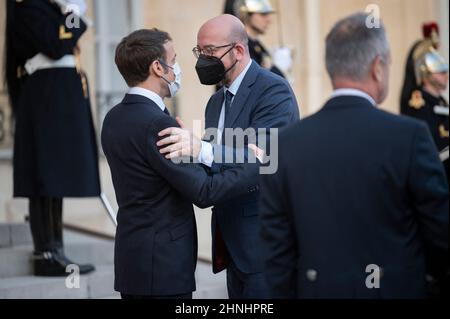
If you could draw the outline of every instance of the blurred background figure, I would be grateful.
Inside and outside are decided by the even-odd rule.
[[[281,31],[279,37],[280,47],[275,49],[272,55],[266,47],[262,43],[260,39],[268,30],[273,23],[272,16],[276,12],[269,0],[226,0],[224,13],[232,14],[240,18],[244,24],[249,37],[249,48],[251,58],[257,62],[261,66],[268,69],[284,78],[288,78],[292,69],[293,61],[291,50],[282,45]]]
[[[97,146],[91,111],[87,79],[80,67],[78,41],[88,27],[81,17],[87,8],[83,1],[7,0],[6,55],[6,82],[15,120],[14,167],[14,197],[29,198],[29,218],[34,245],[33,263],[35,276],[59,276],[66,275],[66,266],[74,263],[65,256],[63,242],[63,223],[62,210],[64,197],[96,197],[100,195]],[[88,273],[94,270],[93,265],[80,265],[80,274]]]
[[[432,46],[437,50],[439,50],[440,44],[440,30],[439,25],[435,22],[430,22],[422,25],[422,39],[415,41],[408,53],[402,90],[401,94],[400,105],[400,110],[403,115],[409,108],[409,103],[411,96],[412,92],[418,88],[416,79],[413,55],[419,44],[427,43],[428,45]]]
[[[425,38],[414,44],[408,58],[405,77],[405,84],[402,93],[401,110],[402,114],[410,116],[423,121],[428,125],[434,141],[441,155],[441,159],[444,164],[447,176],[447,182],[450,175],[449,168],[449,123],[448,119],[449,113],[449,106],[443,95],[447,88],[449,76],[449,68],[448,64],[438,52],[439,46],[439,27],[434,23],[424,25],[423,32]],[[434,276],[428,275],[427,280],[429,293],[431,297],[443,297],[448,296],[449,290],[449,274],[438,280]],[[435,273],[440,266],[434,263],[428,263],[429,273]]]
[[[449,139],[449,123],[448,121],[449,109],[448,103],[443,96],[444,92],[447,91],[449,66],[442,56],[438,53],[439,43],[439,29],[436,23],[432,23],[424,26],[424,39],[414,44],[407,62],[407,68],[405,76],[405,83],[402,95],[401,110],[402,114],[414,117],[421,120],[425,121],[428,125],[446,168],[447,178],[449,175],[448,155]]]

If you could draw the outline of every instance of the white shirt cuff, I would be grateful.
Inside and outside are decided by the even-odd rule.
[[[213,146],[210,143],[202,141],[202,146],[198,159],[199,162],[211,168],[214,160]]]

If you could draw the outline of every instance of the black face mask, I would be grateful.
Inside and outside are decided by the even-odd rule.
[[[215,85],[221,82],[225,77],[226,73],[230,71],[236,65],[238,61],[237,61],[227,70],[225,70],[225,67],[221,59],[230,52],[234,47],[234,46],[219,58],[213,56],[209,56],[201,54],[198,59],[196,66],[196,70],[201,83],[201,84],[206,85]]]

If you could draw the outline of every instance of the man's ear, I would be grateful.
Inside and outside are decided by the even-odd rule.
[[[150,65],[149,70],[149,74],[151,75],[153,74],[159,77],[162,77],[164,74],[164,69],[161,64],[158,60],[156,60]]]
[[[377,56],[374,61],[372,65],[372,69],[371,71],[373,79],[377,82],[379,82],[383,81],[383,63],[384,63],[381,57],[379,56]]]
[[[242,44],[238,43],[235,46],[236,54],[236,58],[240,59],[238,60],[242,59],[245,54],[245,48]]]

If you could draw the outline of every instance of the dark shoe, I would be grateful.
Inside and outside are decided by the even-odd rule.
[[[94,271],[95,271],[95,266],[90,264],[79,264],[72,261],[66,257],[62,249],[58,249],[56,253],[56,257],[59,261],[67,266],[68,265],[76,265],[80,268],[79,269],[81,275],[90,273]]]
[[[70,275],[70,270],[66,273],[67,266],[72,265],[77,265],[79,268],[79,275],[87,274],[94,271],[95,267],[92,265],[87,264],[85,265],[79,265],[71,261],[63,255],[57,253],[51,252],[43,252],[45,253],[34,254],[33,256],[34,272],[35,276],[54,277],[62,277]]]

